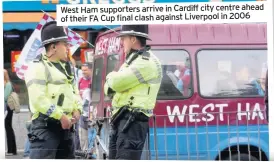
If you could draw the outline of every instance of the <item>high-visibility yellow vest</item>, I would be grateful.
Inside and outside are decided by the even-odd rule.
[[[130,65],[128,65],[127,61],[133,59],[131,58],[135,56],[136,52],[131,54],[130,55],[127,60],[120,68],[118,72],[111,72],[107,75],[106,80],[104,87],[104,92],[107,96],[109,93],[109,88],[116,92],[112,100],[113,112],[113,116],[122,106],[128,106],[132,109],[138,109],[142,112],[149,117],[153,114],[153,110],[155,106],[157,96],[160,86],[162,78],[162,71],[161,64],[157,57],[150,51],[146,51],[149,55],[149,57],[142,55],[144,54],[139,54],[137,58],[132,61]]]
[[[39,112],[53,118],[59,120],[63,114],[69,115],[67,116],[72,119],[72,113],[74,110],[78,110],[82,113],[82,107],[80,95],[75,83],[73,83],[73,77],[69,80],[66,75],[59,70],[44,56],[40,61],[31,63],[30,64],[26,73],[25,74],[25,80],[28,91],[29,99],[30,109],[33,114],[32,119],[38,118]],[[61,107],[57,105],[59,97],[63,93],[64,99]],[[65,63],[59,62],[61,66],[65,69]]]

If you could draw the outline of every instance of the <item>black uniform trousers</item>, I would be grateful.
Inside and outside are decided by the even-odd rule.
[[[10,153],[17,154],[17,150],[16,143],[15,134],[12,126],[13,110],[11,110],[7,105],[7,113],[8,111],[6,118],[5,117],[5,122],[6,136],[8,149],[7,153]]]
[[[149,126],[148,120],[149,118],[142,113],[136,118],[134,122],[132,122],[126,132],[122,132],[122,130],[124,126],[128,119],[129,114],[127,112],[121,119],[121,120],[117,122],[116,126],[112,126],[111,129],[109,145],[109,159],[133,160],[140,160],[148,132]]]
[[[74,138],[75,135],[74,130],[63,130],[59,121],[53,119],[49,119],[44,116],[40,114],[40,116],[36,119],[32,121],[31,130],[32,131],[28,134],[30,142],[30,159],[75,159]]]

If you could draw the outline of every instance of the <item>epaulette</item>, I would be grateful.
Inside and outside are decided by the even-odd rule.
[[[126,63],[129,65],[137,58],[139,54],[138,53],[134,53],[131,58],[126,60]]]
[[[35,59],[34,58],[33,63],[37,63],[41,62],[41,60]]]
[[[145,60],[149,60],[150,56],[150,53],[148,51],[144,51],[142,54],[142,59]]]
[[[149,52],[144,50],[141,50],[133,54],[133,55],[129,60],[128,58],[126,62],[129,66],[138,56],[142,56],[142,59],[147,60],[149,60],[150,54]]]
[[[42,54],[40,54],[32,61],[35,63],[41,62],[42,60]]]

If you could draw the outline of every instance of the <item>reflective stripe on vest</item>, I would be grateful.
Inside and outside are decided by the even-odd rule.
[[[63,80],[55,80],[54,82],[51,74],[48,68],[44,62],[43,60],[42,62],[45,68],[46,80],[37,79],[33,79],[28,82],[26,86],[28,87],[32,85],[32,84],[45,85],[48,83],[54,84],[57,85],[65,84],[66,82]]]
[[[136,77],[140,83],[146,84],[147,83],[143,77],[138,69],[134,67],[130,67],[130,68],[133,72]]]
[[[128,107],[128,110],[132,111],[133,109],[139,112],[143,112],[144,114],[153,115],[153,109],[148,109],[134,108]],[[112,112],[119,109],[121,108],[110,108],[111,113]]]
[[[158,77],[156,78],[151,79],[147,81],[146,82],[142,75],[138,69],[134,67],[130,67],[130,68],[140,83],[147,84],[157,84],[161,82],[162,75],[161,66],[154,56],[152,54],[151,56],[153,57],[151,57],[155,63],[157,67],[157,69]]]
[[[34,79],[32,80],[31,80],[25,85],[28,87],[32,85],[33,84],[46,85],[46,80]]]
[[[51,74],[48,68],[44,62],[42,60],[42,64],[43,63],[45,67],[45,71],[47,78],[47,82],[53,84],[58,85],[67,83],[63,80],[55,80],[54,82]]]

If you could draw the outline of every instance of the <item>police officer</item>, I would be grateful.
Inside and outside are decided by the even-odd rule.
[[[109,151],[109,159],[140,160],[142,152],[147,135],[149,127],[148,121],[150,116],[152,116],[154,107],[156,102],[156,98],[159,90],[162,78],[162,71],[160,62],[156,56],[151,52],[150,47],[146,45],[146,40],[151,40],[148,36],[148,25],[124,25],[120,34],[117,36],[122,38],[121,39],[123,43],[124,51],[126,54],[126,61],[120,68],[118,72],[111,72],[107,75],[104,87],[104,93],[112,98],[112,117],[111,121],[112,129],[110,136]]]
[[[74,159],[74,133],[73,126],[79,119],[82,109],[81,101],[78,90],[73,82],[74,80],[74,76],[71,69],[71,65],[67,62],[62,60],[67,60],[68,46],[68,37],[65,28],[57,26],[56,21],[52,21],[45,24],[41,32],[42,45],[46,48],[46,54],[41,54],[41,58],[30,64],[25,76],[25,81],[27,86],[31,112],[33,113],[32,118],[32,124],[30,133],[28,134],[30,142],[30,159]]]

